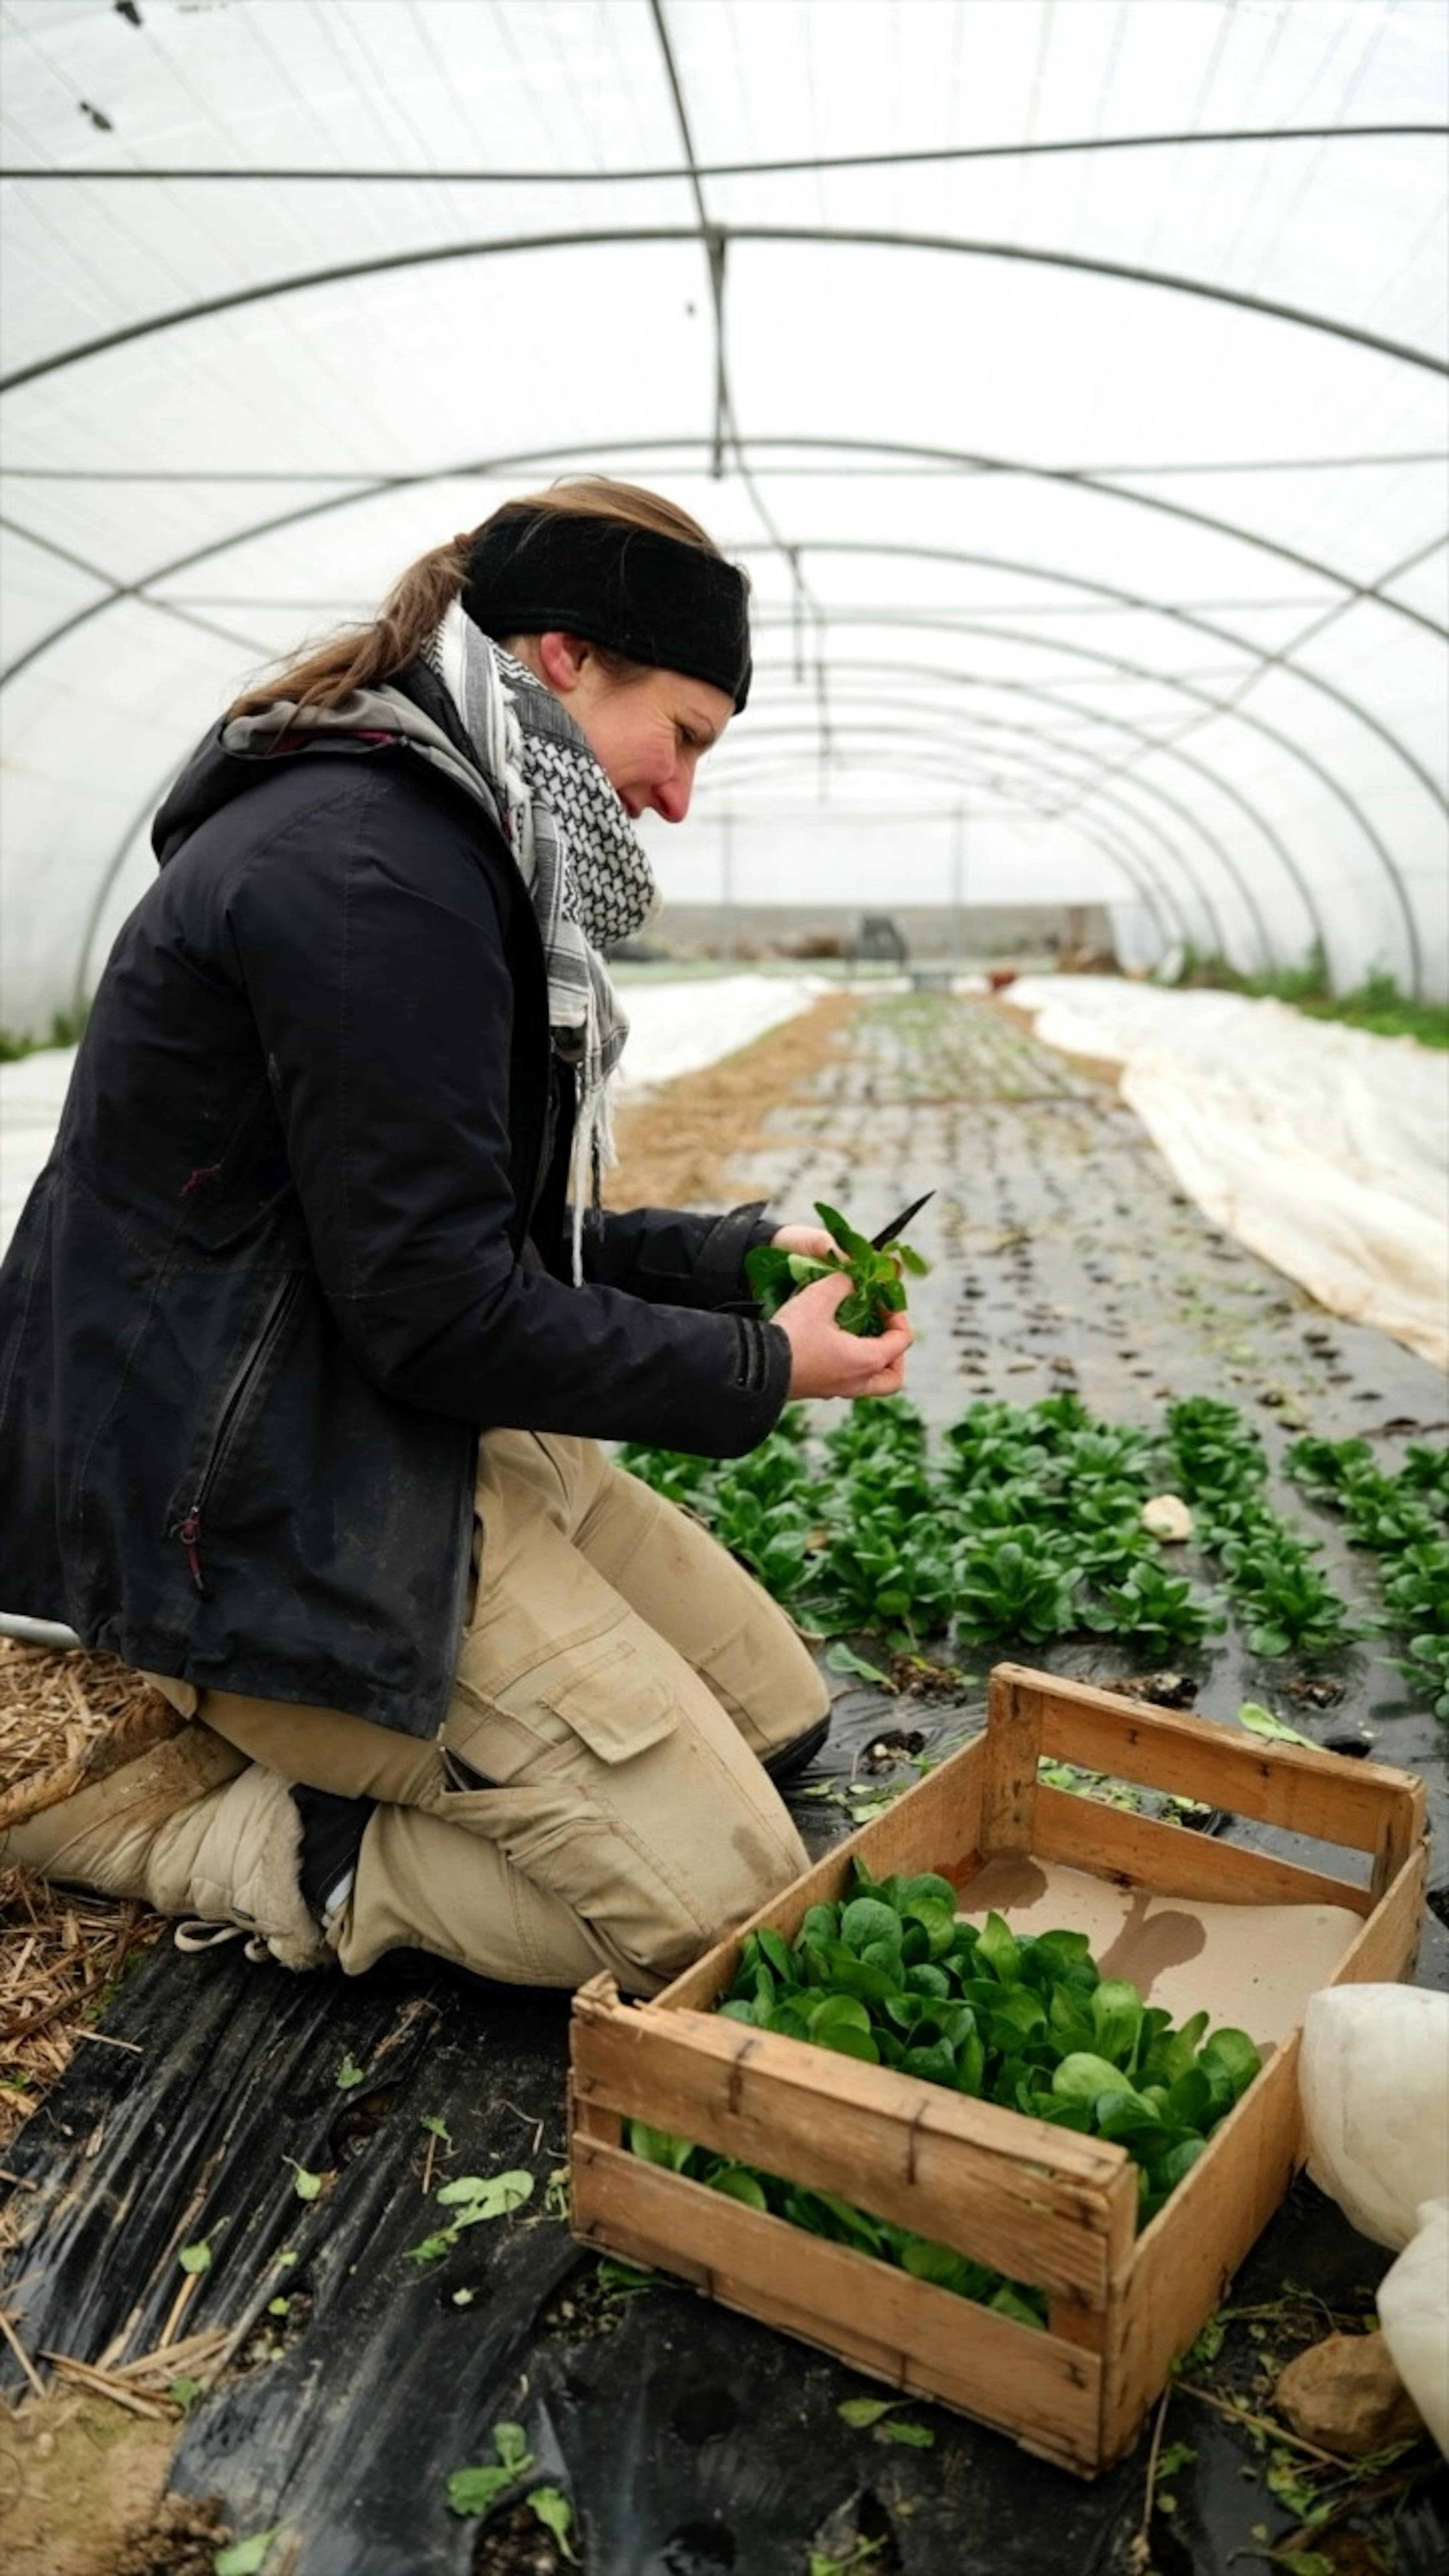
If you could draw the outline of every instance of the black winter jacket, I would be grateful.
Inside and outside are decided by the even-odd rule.
[[[721,1219],[644,1210],[588,1223],[583,1287],[569,1282],[564,1195],[572,1109],[550,1047],[542,945],[521,877],[482,808],[403,741],[329,735],[266,756],[228,753],[217,734],[202,746],[157,819],[158,879],[123,928],[95,998],[53,1154],[26,1207],[0,1279],[0,1604],[71,1624],[87,1643],[196,1685],[345,1708],[419,1736],[437,1728],[449,1694],[469,1569],[476,1438],[481,1426],[555,1429],[736,1456],[765,1436],[787,1392],[789,1345],[742,1302],[743,1252],[768,1232],[751,1208]],[[416,665],[406,691],[466,751],[448,700]]]

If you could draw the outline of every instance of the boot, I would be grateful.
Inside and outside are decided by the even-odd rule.
[[[777,1786],[795,1777],[824,1745],[830,1730],[832,1713],[828,1710],[825,1715],[803,1732],[772,1751],[761,1756],[762,1767]]]
[[[301,1819],[285,1780],[247,1759],[202,1725],[194,1726],[68,1800],[14,1827],[0,1841],[0,1862],[18,1864],[47,1879],[80,1883],[109,1896],[137,1899],[161,1913],[235,1927],[254,1935],[281,1964],[297,1969],[331,1965],[331,1954],[300,1892]]]

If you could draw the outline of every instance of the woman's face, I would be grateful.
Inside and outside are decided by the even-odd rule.
[[[609,673],[588,645],[573,637],[545,635],[537,639],[541,675],[574,717],[632,819],[652,810],[669,822],[682,822],[689,808],[698,761],[722,734],[734,711],[733,699],[713,684],[657,668],[623,680]]]

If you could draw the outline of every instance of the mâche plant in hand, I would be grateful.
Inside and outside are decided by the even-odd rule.
[[[850,1278],[850,1290],[837,1309],[834,1321],[840,1329],[862,1338],[878,1337],[907,1303],[901,1270],[920,1276],[928,1268],[921,1256],[901,1240],[891,1240],[878,1247],[854,1230],[837,1210],[816,1202],[816,1215],[839,1250],[823,1258],[770,1245],[758,1246],[746,1256],[745,1275],[767,1321],[773,1318],[799,1288],[843,1272]]]

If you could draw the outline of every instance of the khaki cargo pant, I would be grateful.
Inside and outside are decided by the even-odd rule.
[[[612,1465],[591,1440],[501,1431],[480,1442],[473,1601],[441,1738],[424,1743],[343,1713],[206,1691],[196,1715],[251,1758],[292,1780],[381,1801],[366,1827],[352,1891],[327,1926],[340,1966],[356,1974],[394,1947],[421,1947],[497,1980],[571,1988],[605,1967],[630,1991],[649,1992],[806,1866],[804,1847],[758,1758],[790,1742],[824,1715],[829,1695],[796,1630],[763,1591],[698,1524]],[[449,1753],[492,1786],[452,1786]]]

